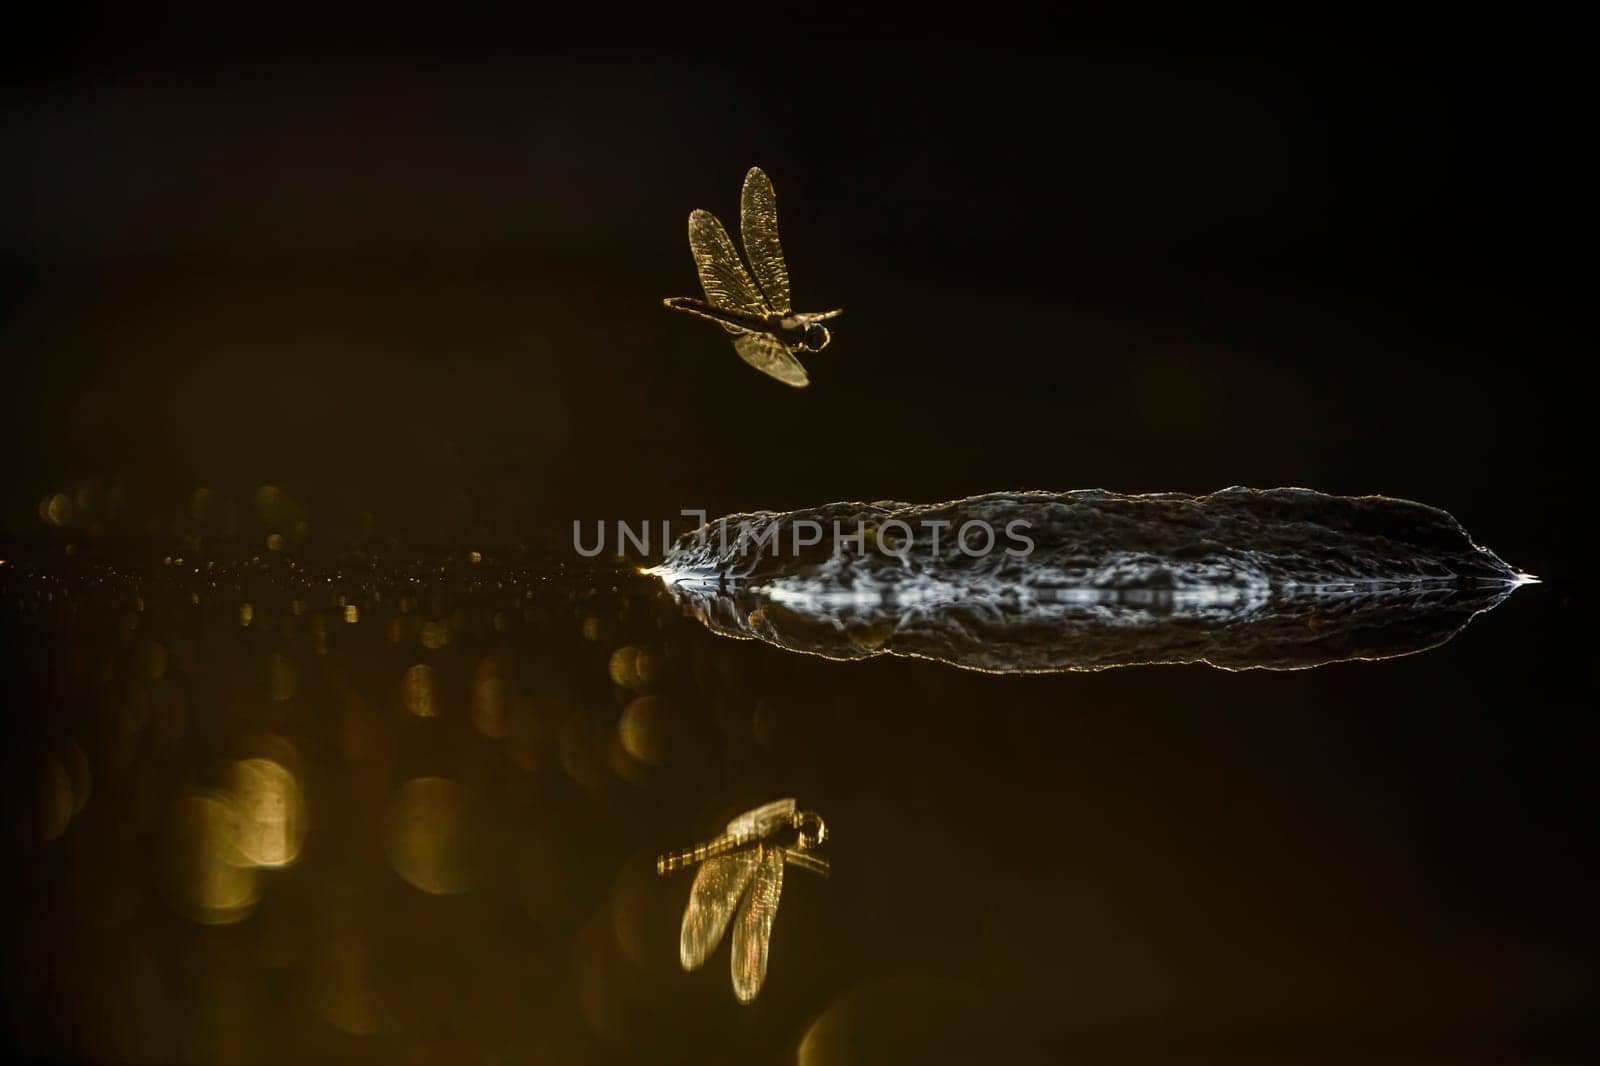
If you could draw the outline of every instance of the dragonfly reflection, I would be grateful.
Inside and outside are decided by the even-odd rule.
[[[720,220],[710,212],[695,209],[689,217],[689,240],[706,300],[678,297],[664,299],[664,306],[718,322],[731,336],[737,352],[747,364],[790,386],[807,386],[808,376],[796,353],[821,351],[829,342],[830,333],[821,323],[842,313],[839,309],[812,314],[792,311],[789,278],[778,235],[775,195],[771,181],[759,167],[752,167],[745,179],[741,199],[740,231],[750,270],[746,269]]]
[[[785,863],[825,876],[829,873],[829,862],[809,852],[827,839],[827,828],[817,813],[798,811],[795,799],[787,798],[750,810],[731,821],[721,835],[696,847],[662,855],[656,864],[660,875],[695,864],[700,864],[683,918],[680,939],[680,961],[685,971],[696,970],[715,951],[732,919],[733,931],[730,965],[734,993],[742,1004],[754,1000],[766,977],[769,941],[780,898]],[[784,830],[795,830],[793,844],[778,843],[776,839]]]

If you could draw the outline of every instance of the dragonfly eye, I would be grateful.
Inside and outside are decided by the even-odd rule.
[[[804,335],[804,342],[806,347],[813,351],[819,351],[826,346],[830,339],[828,330],[820,324],[813,323],[805,328]]]
[[[803,849],[816,847],[828,839],[827,827],[819,815],[814,812],[807,811],[798,815],[795,826],[798,831],[798,846]]]

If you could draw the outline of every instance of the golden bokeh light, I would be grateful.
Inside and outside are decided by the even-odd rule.
[[[606,735],[604,743],[597,734],[601,728],[594,719],[580,711],[568,715],[560,725],[557,740],[559,761],[566,775],[591,795],[599,795],[607,786],[606,773],[608,748],[620,744],[608,724],[604,727]]]
[[[423,892],[436,895],[458,894],[470,890],[474,881],[467,807],[463,789],[455,781],[441,777],[418,777],[403,784],[390,799],[383,828],[383,843],[391,867],[398,876]]]
[[[409,712],[419,717],[434,717],[437,713],[437,698],[435,677],[432,667],[426,664],[415,664],[406,670],[402,684],[402,701]]]
[[[449,629],[444,625],[438,622],[428,622],[422,628],[420,636],[421,643],[429,650],[437,650],[448,644],[450,639]]]
[[[190,497],[189,510],[190,516],[197,521],[204,521],[208,519],[216,502],[216,494],[208,488],[202,486],[196,488]]]
[[[642,970],[671,970],[662,960],[672,960],[671,945],[663,929],[656,927],[659,886],[653,867],[653,856],[641,852],[622,865],[611,898],[611,924],[616,943],[629,961]]]
[[[501,665],[494,656],[486,656],[475,668],[472,686],[472,713],[474,725],[480,734],[491,739],[502,739],[506,733],[505,683],[501,675]]]
[[[665,670],[666,660],[661,650],[653,646],[648,646],[640,649],[634,663],[636,688],[645,691],[655,688],[660,682]]]
[[[608,675],[614,684],[624,688],[633,688],[636,679],[635,666],[639,651],[636,647],[626,645],[615,649],[608,662]]]
[[[281,489],[272,485],[261,485],[255,495],[255,501],[257,512],[264,521],[271,523],[282,519],[285,509],[285,497]]]
[[[249,758],[231,763],[229,781],[236,818],[236,847],[243,861],[262,867],[285,867],[298,858],[306,830],[306,817],[301,787],[292,772],[276,761],[265,758]]]
[[[298,689],[300,678],[300,668],[292,659],[280,654],[271,654],[267,664],[267,688],[271,699],[276,702],[283,702],[293,699]]]
[[[93,786],[93,775],[87,759],[80,746],[71,737],[65,737],[58,746],[59,761],[67,774],[72,787],[73,799],[72,813],[75,815],[82,812],[90,798]]]
[[[230,796],[204,791],[189,791],[174,804],[169,820],[168,875],[173,899],[180,912],[197,923],[208,925],[232,924],[248,916],[260,897],[260,881],[255,867],[246,860],[238,848],[238,815]]]
[[[71,497],[64,493],[57,493],[46,498],[41,505],[41,514],[49,524],[59,527],[65,526],[71,522],[74,511],[74,503]]]
[[[38,763],[36,781],[37,811],[36,831],[41,840],[53,840],[65,833],[73,816],[75,798],[71,780],[68,773],[59,760],[46,756]]]
[[[150,640],[143,643],[141,647],[141,661],[142,671],[149,680],[156,681],[164,677],[168,666],[168,654],[166,648],[158,641]]]
[[[374,985],[374,967],[368,947],[349,936],[337,936],[324,946],[310,979],[310,995],[315,1012],[336,1029],[353,1036],[374,1036],[390,1028],[387,1011]]]
[[[671,711],[665,700],[655,694],[635,697],[625,708],[618,723],[618,734],[623,750],[634,759],[649,766],[658,766],[670,760],[673,739],[673,721]]]

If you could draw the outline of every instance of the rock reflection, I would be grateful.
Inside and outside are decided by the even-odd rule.
[[[971,669],[1005,673],[1087,670],[1138,664],[1202,662],[1225,669],[1293,669],[1352,659],[1386,658],[1436,647],[1529,579],[1471,540],[1449,514],[1416,503],[1382,497],[1335,497],[1296,488],[1262,491],[1235,488],[1205,496],[1125,496],[1101,491],[996,494],[929,506],[840,503],[804,512],[739,514],[680,538],[653,574],[664,580],[685,609],[714,632],[835,659],[861,659],[883,654],[928,658]],[[985,530],[1017,531],[1033,548],[1003,551]],[[969,542],[953,531],[980,529]]]

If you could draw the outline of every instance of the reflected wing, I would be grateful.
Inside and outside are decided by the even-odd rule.
[[[789,825],[797,808],[797,801],[791,797],[769,803],[741,814],[727,825],[725,835],[745,840],[756,840],[766,837],[776,829]]]
[[[761,857],[746,901],[739,913],[734,929],[731,956],[732,983],[736,996],[741,1003],[752,1002],[762,986],[767,972],[769,939],[781,895],[784,861],[782,848],[760,848]]]
[[[768,312],[766,303],[740,260],[732,242],[719,220],[708,211],[696,210],[690,214],[688,231],[690,244],[707,301],[714,307],[736,311],[764,318]]]
[[[683,918],[680,937],[680,962],[685,971],[697,969],[716,949],[739,901],[761,861],[758,847],[708,859],[698,870]]]
[[[771,308],[782,315],[791,311],[790,283],[779,239],[775,193],[769,178],[759,168],[753,167],[747,174],[743,187],[741,202],[741,235],[747,258]]]
[[[786,345],[771,334],[761,333],[742,333],[732,338],[735,347],[742,359],[751,366],[786,384],[796,387],[806,387],[810,380],[805,370]]]

